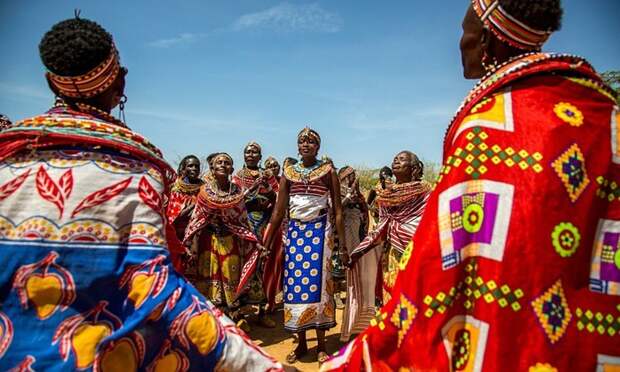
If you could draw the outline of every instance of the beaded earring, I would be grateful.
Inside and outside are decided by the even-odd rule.
[[[483,55],[481,61],[481,63],[483,67],[486,72],[493,71],[497,68],[498,61],[495,57],[491,58],[489,56],[486,50],[484,52],[483,50]]]
[[[120,100],[119,105],[119,114],[121,121],[125,124],[126,124],[125,113],[124,108],[125,110],[125,104],[127,103],[128,97],[124,94],[123,94]]]

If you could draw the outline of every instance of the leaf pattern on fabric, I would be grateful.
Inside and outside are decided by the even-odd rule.
[[[125,180],[119,182],[107,187],[101,189],[92,193],[82,200],[75,209],[72,213],[72,217],[74,217],[82,211],[104,203],[108,201],[123,192],[129,185],[134,177],[130,177]]]
[[[63,218],[62,217],[64,210],[65,199],[65,195],[63,191],[52,179],[47,172],[43,166],[40,166],[36,176],[36,187],[39,194],[43,199],[54,204],[58,208],[59,212],[59,218]],[[71,170],[67,171],[71,173]]]
[[[73,187],[74,184],[73,179],[72,169],[69,169],[62,175],[58,182],[58,184],[61,190],[64,195],[65,200],[66,200],[70,197]]]
[[[12,180],[0,186],[0,201],[4,200],[16,191],[25,181],[31,172],[30,168],[28,171]]]
[[[156,189],[149,183],[147,179],[143,176],[139,183],[139,195],[142,201],[158,213],[161,213],[161,209],[162,201],[160,196]]]

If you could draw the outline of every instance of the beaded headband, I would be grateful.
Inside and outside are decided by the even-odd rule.
[[[45,73],[52,85],[57,88],[62,95],[73,98],[89,98],[97,95],[105,90],[114,82],[118,75],[120,70],[119,54],[113,43],[112,47],[108,58],[92,70],[82,75],[76,76],[61,76],[49,71]]]
[[[352,174],[355,172],[353,168],[349,166],[345,166],[340,170],[339,174],[339,178],[340,180],[344,179],[351,174]]]
[[[298,135],[298,140],[305,138],[310,138],[316,141],[319,146],[321,143],[321,138],[319,134],[314,130],[308,127],[306,127],[300,131]]]
[[[259,150],[258,151],[262,153],[262,149],[260,145],[256,142],[255,141],[251,141],[246,145],[244,149],[246,149],[250,147],[255,147]]]
[[[273,165],[278,165],[279,167],[279,163],[274,157],[270,156],[265,160],[265,167],[271,167]]]
[[[213,163],[215,163],[219,158],[224,157],[228,159],[232,164],[233,162],[233,160],[231,156],[226,153],[218,153],[212,160]]]
[[[528,26],[522,22],[516,19],[503,9],[498,0],[472,0],[473,8],[478,16],[485,26],[489,28],[497,38],[515,48],[526,50],[540,50],[542,46],[553,32],[537,30]]]

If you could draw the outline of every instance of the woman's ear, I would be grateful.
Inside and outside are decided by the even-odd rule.
[[[51,83],[48,73],[45,73],[45,77],[49,87],[56,97],[61,97],[58,90],[55,85]]]

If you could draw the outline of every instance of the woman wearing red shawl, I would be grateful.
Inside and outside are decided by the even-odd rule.
[[[392,172],[396,179],[395,183],[386,184],[386,189],[377,189],[377,196],[375,201],[379,209],[379,220],[376,226],[360,244],[354,248],[350,256],[353,263],[351,273],[359,271],[360,278],[353,290],[365,300],[361,302],[366,305],[359,310],[364,314],[359,316],[360,320],[355,328],[364,327],[363,323],[368,320],[368,314],[374,304],[374,298],[369,298],[369,291],[375,289],[374,282],[371,278],[382,274],[382,289],[379,294],[385,304],[391,298],[391,294],[399,268],[401,257],[411,249],[409,243],[418,226],[423,213],[430,190],[430,186],[422,180],[423,172],[423,164],[414,153],[407,151],[402,151],[395,156],[392,165]],[[381,261],[382,271],[377,272],[377,258]]]
[[[239,186],[245,194],[245,205],[249,222],[256,236],[262,237],[270,218],[275,203],[278,187],[278,182],[271,172],[263,170],[259,165],[262,158],[262,150],[259,144],[251,141],[244,149],[244,167],[233,176],[233,182]],[[276,290],[279,285],[275,284],[282,281],[282,276],[283,255],[279,245],[273,250],[274,254],[265,259],[259,259],[256,265],[256,270],[249,282],[248,287],[242,302],[246,304],[259,304],[259,321],[264,327],[272,328],[276,326],[275,322],[266,315],[264,306],[268,303],[272,309],[275,304]],[[277,263],[275,258],[280,258]]]
[[[620,328],[620,203],[616,187],[620,179],[620,158],[618,112],[612,91],[604,85],[592,67],[583,58],[537,52],[550,34],[559,28],[562,11],[558,0],[475,0],[465,15],[461,45],[465,78],[483,77],[462,104],[448,129],[444,145],[444,165],[415,237],[411,257],[404,257],[392,300],[378,312],[373,324],[324,368],[357,370],[572,371],[612,371],[620,367],[620,344],[617,339]]]
[[[279,162],[273,157],[269,156],[265,161],[265,169],[270,171],[273,176],[274,176],[279,183],[281,175],[280,174],[281,168]]]
[[[200,160],[194,155],[188,155],[181,160],[178,169],[178,176],[171,188],[170,197],[166,210],[167,214],[168,224],[174,228],[176,238],[174,244],[170,244],[171,258],[175,267],[179,272],[183,273],[184,269],[182,260],[185,250],[181,242],[185,235],[185,230],[189,222],[189,218],[193,210],[198,192],[203,182],[199,179],[200,171]]]
[[[244,200],[245,195],[242,189],[230,180],[233,169],[233,160],[227,153],[218,153],[212,160],[212,171],[206,182],[200,189],[194,210],[187,228],[184,243],[193,249],[193,255],[197,261],[197,270],[195,284],[198,289],[208,297],[211,302],[235,319],[239,318],[238,309],[240,303],[238,299],[238,289],[243,286],[242,279],[243,257],[248,256],[254,251],[259,249],[258,240],[254,233],[250,230]],[[244,319],[239,319],[239,326],[248,327]]]
[[[109,33],[96,23],[76,17],[56,24],[43,38],[39,47],[49,86],[63,101],[43,115],[21,121],[0,133],[0,253],[4,267],[0,276],[2,305],[0,309],[0,370],[121,370],[125,371],[148,370],[281,370],[281,365],[262,352],[225,316],[173,269],[169,258],[165,216],[162,207],[175,174],[157,148],[109,114],[112,108],[123,102],[126,69],[121,66],[118,52]]]

